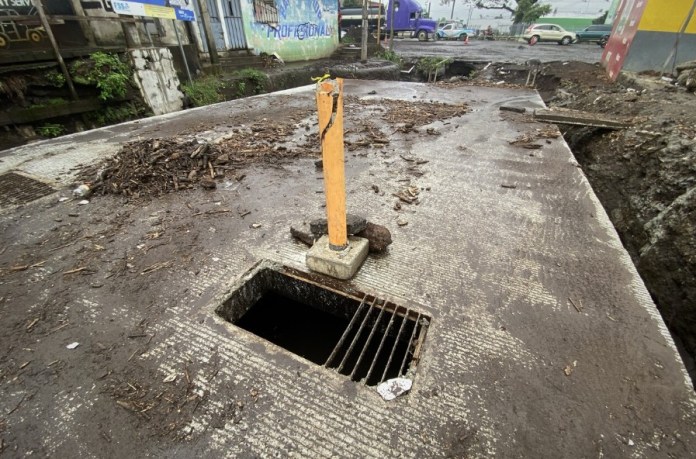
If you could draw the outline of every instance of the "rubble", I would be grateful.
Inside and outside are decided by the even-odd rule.
[[[368,221],[364,218],[353,214],[346,214],[347,235],[355,235],[365,229]],[[320,237],[328,233],[328,223],[326,218],[313,219],[309,224],[311,233],[318,239]]]
[[[369,253],[380,253],[385,251],[392,242],[391,232],[386,227],[371,222],[367,222],[366,228],[355,236],[366,238],[369,242]]]
[[[676,68],[677,74],[678,74],[676,82],[678,86],[684,86],[688,92],[696,92],[696,60],[693,61],[690,61],[679,64]]]

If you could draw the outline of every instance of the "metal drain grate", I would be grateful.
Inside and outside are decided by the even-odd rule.
[[[22,175],[12,172],[0,175],[0,207],[8,207],[27,203],[48,195],[56,191],[51,187],[44,183]]]
[[[417,364],[426,329],[431,321],[427,316],[403,307],[383,301],[379,306],[380,299],[374,298],[368,306],[368,296],[365,295],[340,339],[325,363],[326,367],[332,368],[356,381],[362,381],[369,385],[376,385],[388,379],[405,375]]]
[[[215,313],[230,323],[316,364],[338,372],[354,381],[374,386],[388,379],[406,375],[412,378],[420,358],[430,318],[414,310],[356,291],[344,284],[313,274],[305,273],[263,261],[242,277],[240,284],[229,293],[218,299],[214,307]]]

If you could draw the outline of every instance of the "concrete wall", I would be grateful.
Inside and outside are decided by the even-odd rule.
[[[278,23],[273,25],[256,22],[254,14],[254,0],[242,0],[241,4],[248,47],[256,54],[263,52],[270,54],[277,53],[284,61],[300,61],[328,57],[338,48],[338,0],[276,0],[278,11]]]
[[[623,69],[629,71],[661,70],[675,43],[675,33],[638,31],[634,38],[629,52],[624,62]],[[666,69],[667,73],[671,71],[673,62],[679,63],[692,60],[696,60],[696,34],[686,34],[681,38],[675,60],[670,60]]]
[[[172,54],[168,48],[135,49],[129,53],[133,64],[134,79],[146,104],[150,107],[155,115],[159,115],[181,110],[183,106],[183,94],[179,89],[180,81],[174,66]]]

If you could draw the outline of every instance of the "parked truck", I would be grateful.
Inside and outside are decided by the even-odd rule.
[[[391,18],[393,1],[393,28],[395,35],[400,36],[414,37],[424,42],[429,39],[438,40],[436,21],[423,17],[423,7],[415,0],[390,0],[386,8],[378,8],[371,4],[368,13],[368,30],[375,30],[380,23],[380,35],[384,37],[390,34],[392,22]],[[362,8],[342,8],[339,12],[340,28],[344,30],[351,26],[362,26]]]
[[[387,9],[387,15],[384,28],[386,35],[391,32],[393,22],[393,30],[395,34],[407,35],[418,38],[421,41],[427,41],[428,39],[437,40],[437,23],[435,20],[423,17],[424,8],[415,0],[390,0]]]

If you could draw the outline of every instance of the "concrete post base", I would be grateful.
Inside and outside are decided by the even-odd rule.
[[[363,238],[353,237],[348,237],[348,247],[341,251],[335,251],[330,248],[328,236],[324,235],[308,250],[306,257],[306,264],[309,269],[336,278],[345,280],[351,278],[358,270],[367,256],[369,241]]]

